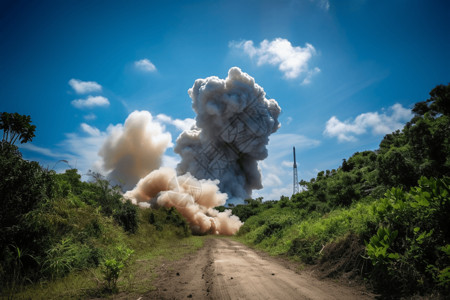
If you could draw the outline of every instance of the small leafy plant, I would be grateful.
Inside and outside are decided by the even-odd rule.
[[[124,246],[118,246],[115,250],[114,257],[107,259],[103,262],[102,269],[102,274],[105,281],[105,291],[112,293],[117,293],[118,291],[117,285],[120,275],[124,268],[128,266],[129,260],[134,251]]]

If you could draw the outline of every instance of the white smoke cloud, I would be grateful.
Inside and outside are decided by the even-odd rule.
[[[241,49],[252,58],[256,59],[258,65],[270,64],[271,65],[278,66],[279,70],[284,73],[285,78],[290,79],[294,79],[304,75],[305,77],[302,83],[306,84],[310,83],[312,76],[320,72],[320,69],[316,67],[310,71],[308,64],[309,60],[316,54],[316,50],[311,44],[307,43],[304,48],[297,46],[294,47],[288,39],[277,38],[272,41],[264,40],[260,43],[259,47],[255,47],[253,41],[249,40],[237,43],[235,42],[230,43],[230,46]]]
[[[74,100],[70,103],[75,107],[80,109],[87,108],[92,108],[98,106],[103,107],[107,107],[110,103],[108,99],[102,96],[89,96],[85,99],[80,99]]]
[[[332,116],[327,122],[324,134],[330,137],[337,137],[339,142],[353,141],[357,140],[355,136],[363,134],[370,130],[375,135],[381,135],[390,133],[403,127],[405,122],[409,121],[412,116],[411,110],[403,107],[402,105],[398,103],[389,108],[390,115],[386,113],[379,114],[378,112],[370,112],[361,114],[354,119],[353,121],[349,120],[342,122],[336,116]]]
[[[102,147],[99,154],[102,158],[103,169],[110,172],[108,176],[111,180],[121,184],[126,189],[132,189],[136,183],[150,172],[160,167],[162,157],[167,147],[171,145],[171,133],[165,132],[161,124],[154,120],[149,111],[135,111],[127,117],[124,125],[119,124],[115,126],[109,125],[108,130],[109,134]]]
[[[74,90],[77,94],[83,94],[93,92],[99,92],[102,90],[102,86],[96,82],[92,81],[83,81],[76,79],[69,79],[69,84]]]
[[[135,204],[151,202],[151,207],[156,208],[160,206],[169,207],[175,207],[187,220],[193,232],[198,233],[206,233],[227,235],[231,235],[237,232],[242,224],[238,217],[231,215],[231,211],[219,212],[213,208],[226,203],[227,195],[219,191],[218,185],[218,181],[206,180],[199,180],[195,178],[188,173],[180,176],[176,175],[175,170],[168,168],[161,168],[152,172],[140,180],[134,189],[125,193],[124,197],[131,200]]]
[[[156,71],[156,66],[149,60],[145,58],[145,59],[140,60],[135,62],[134,64],[137,69],[146,72],[152,72]]]
[[[220,189],[232,198],[244,199],[251,196],[252,190],[262,188],[261,177],[258,161],[265,159],[267,155],[266,146],[269,140],[269,135],[277,131],[280,126],[278,119],[281,110],[276,101],[272,99],[268,100],[262,87],[255,83],[253,78],[235,66],[229,70],[227,79],[220,79],[216,76],[196,80],[194,85],[189,91],[194,111],[197,113],[195,127],[182,133],[177,140],[174,152],[180,154],[182,160],[177,168],[178,174],[190,173],[199,179],[220,179]]]

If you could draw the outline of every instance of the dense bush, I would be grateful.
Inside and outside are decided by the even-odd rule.
[[[157,209],[148,209],[144,211],[144,217],[156,230],[161,232],[165,230],[169,230],[173,234],[178,237],[186,237],[191,235],[191,231],[187,222],[182,216],[174,207],[169,208],[161,207]]]
[[[419,186],[412,188],[408,193],[398,188],[394,188],[387,193],[385,198],[380,199],[374,207],[380,226],[377,232],[367,243],[367,253],[375,268],[371,276],[380,288],[386,289],[390,292],[395,291],[403,293],[410,292],[425,292],[437,286],[446,293],[450,292],[450,280],[449,275],[450,257],[448,251],[450,247],[450,178],[446,177],[442,179],[428,179],[423,177],[419,181]]]
[[[116,222],[129,232],[134,232],[138,229],[137,208],[130,203],[123,203],[115,192],[104,182],[82,182],[77,170],[72,169],[60,174],[45,170],[36,162],[31,162],[23,159],[16,146],[2,143],[0,159],[0,223],[0,290],[7,286],[18,285],[44,278],[64,276],[74,270],[78,270],[98,265],[103,258],[105,251],[104,242],[99,242],[105,234],[111,236],[115,230],[108,216],[113,215]]]
[[[0,238],[0,257],[1,262],[0,273],[0,282],[16,279],[27,273],[31,278],[38,263],[37,259],[44,253],[48,238],[48,233],[45,227],[35,226],[28,221],[30,214],[46,202],[53,195],[54,185],[52,173],[41,168],[38,163],[23,160],[16,147],[5,143],[0,149]]]
[[[114,212],[114,218],[118,223],[119,225],[123,227],[124,230],[131,233],[135,233],[138,228],[138,221],[137,210],[138,210],[137,206],[133,205],[130,200],[125,201],[122,205],[121,204],[119,209]]]
[[[243,201],[245,201],[245,205],[241,204],[235,205],[237,206],[232,207],[232,214],[237,216],[239,217],[241,221],[245,222],[248,218],[261,212],[274,206],[274,201],[270,201],[262,202],[262,196],[261,198],[253,199],[247,199]],[[224,211],[226,207],[218,207],[219,211]]]

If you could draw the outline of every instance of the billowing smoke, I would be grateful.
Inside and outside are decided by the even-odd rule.
[[[217,185],[219,181],[205,180],[199,180],[195,178],[188,173],[180,176],[176,175],[175,170],[168,168],[161,168],[152,172],[140,180],[134,189],[126,193],[124,197],[131,200],[134,204],[150,202],[152,207],[175,207],[187,220],[193,232],[231,235],[237,232],[242,224],[238,217],[231,215],[231,211],[219,212],[213,208],[226,203],[227,195],[220,192]]]
[[[218,179],[220,190],[226,193],[232,198],[245,199],[251,197],[252,189],[262,189],[261,173],[257,162],[266,158],[268,154],[266,146],[269,140],[269,135],[277,131],[280,126],[278,119],[281,110],[276,101],[272,99],[267,99],[263,88],[256,84],[253,78],[235,66],[228,71],[228,77],[224,80],[214,76],[196,80],[194,86],[188,91],[192,101],[192,106],[196,114],[196,127],[184,132],[178,137],[174,151],[180,155],[182,160],[177,167],[178,174],[189,173],[200,179]]]
[[[152,115],[147,111],[135,111],[128,116],[123,127],[121,124],[108,128],[109,134],[100,151],[99,154],[103,159],[103,169],[110,172],[108,178],[115,183],[119,184],[126,190],[132,189],[138,181],[152,171],[159,168],[161,164],[162,155],[171,142],[171,137],[170,133],[164,131],[162,126],[158,122],[154,121]]]
[[[154,209],[160,206],[174,207],[186,218],[193,232],[230,235],[236,233],[242,224],[238,217],[232,215],[230,210],[220,212],[213,208],[224,205],[228,197],[244,199],[251,196],[252,190],[262,188],[260,171],[257,162],[266,158],[269,135],[277,131],[280,126],[278,119],[281,110],[276,101],[267,99],[264,90],[248,75],[235,66],[229,70],[228,77],[224,80],[214,77],[198,79],[189,91],[192,101],[194,110],[197,114],[195,126],[179,135],[174,151],[183,158],[177,167],[177,172],[169,168],[159,168],[162,156],[171,141],[171,137],[158,122],[154,121],[150,113],[145,111],[135,111],[128,117],[124,125],[117,125],[109,129],[110,134],[99,153],[103,158],[103,168],[110,171],[109,178],[117,181],[130,190],[123,196],[136,204],[149,203]]]

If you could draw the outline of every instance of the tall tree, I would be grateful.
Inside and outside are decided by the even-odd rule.
[[[34,134],[36,127],[35,125],[31,125],[31,117],[28,115],[21,115],[17,113],[12,113],[2,112],[0,116],[0,130],[4,130],[3,131],[2,143],[7,143],[11,145],[15,144],[18,140],[21,143],[25,143],[31,141],[35,134]]]

